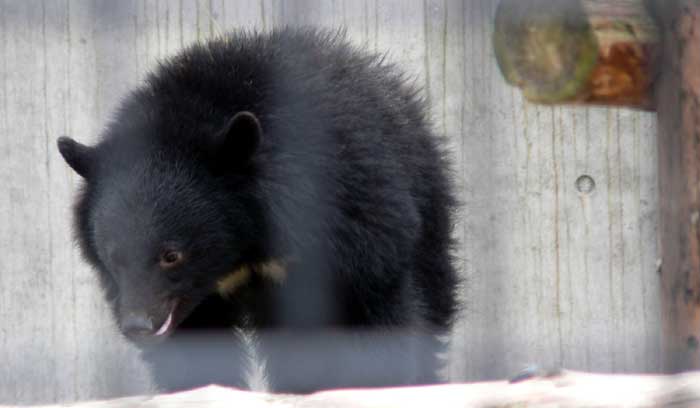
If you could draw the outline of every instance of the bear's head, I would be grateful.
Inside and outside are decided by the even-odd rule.
[[[255,166],[253,160],[263,132],[254,113],[239,112],[211,129],[185,129],[142,120],[131,120],[119,125],[111,124],[99,145],[88,147],[66,136],[58,139],[58,149],[69,166],[86,181],[75,206],[75,234],[84,256],[98,272],[121,331],[129,338],[141,344],[149,344],[164,339],[174,331],[203,300],[217,292],[217,285],[231,285],[243,278],[234,274],[246,272],[245,265],[256,257],[257,246],[265,232],[264,221],[253,189]],[[190,133],[186,138],[177,132]]]

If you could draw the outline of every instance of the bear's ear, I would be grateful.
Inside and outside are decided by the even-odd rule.
[[[92,148],[79,143],[67,136],[60,136],[57,141],[58,149],[64,159],[71,168],[82,177],[86,179],[90,177],[93,160],[93,150]]]
[[[253,113],[246,111],[242,111],[235,114],[224,126],[217,135],[215,140],[216,154],[220,157],[222,161],[238,165],[247,163],[256,151],[260,143],[262,135],[262,129],[259,120]]]

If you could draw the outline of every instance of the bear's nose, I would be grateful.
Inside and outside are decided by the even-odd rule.
[[[153,335],[154,331],[154,325],[150,318],[144,315],[138,314],[129,314],[122,320],[121,327],[124,334],[133,339]]]

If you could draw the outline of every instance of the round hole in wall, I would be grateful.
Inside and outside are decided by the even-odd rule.
[[[595,188],[595,182],[593,178],[588,175],[582,175],[576,179],[576,183],[575,181],[576,189],[581,193],[586,194],[590,194]]]

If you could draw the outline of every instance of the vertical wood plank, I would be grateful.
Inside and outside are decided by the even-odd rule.
[[[663,366],[666,371],[674,372],[700,368],[700,175],[700,150],[697,143],[700,138],[700,77],[697,68],[700,63],[700,2],[679,0],[665,3],[663,7],[653,1],[655,9],[664,29],[664,61],[668,62],[667,69],[663,71],[657,87],[659,128],[660,232],[662,258],[660,271],[662,283],[662,304],[664,340],[664,353]]]
[[[37,376],[36,386],[53,389],[50,366],[44,364],[33,366],[22,364],[18,355],[9,350],[17,350],[26,345],[36,349],[40,355],[49,353],[49,343],[35,336],[43,331],[51,337],[51,327],[35,317],[43,316],[52,317],[51,298],[39,301],[38,296],[48,295],[42,288],[51,285],[48,245],[43,226],[47,221],[46,207],[42,205],[46,194],[46,176],[43,168],[45,161],[44,145],[43,96],[45,77],[43,69],[42,38],[41,32],[42,16],[41,8],[32,7],[28,4],[2,4],[4,60],[3,87],[6,102],[3,115],[6,119],[7,128],[1,137],[6,138],[11,158],[5,165],[6,174],[3,199],[6,214],[0,234],[4,253],[26,253],[24,257],[11,257],[3,265],[3,286],[13,289],[5,294],[6,317],[14,323],[5,333],[3,359],[18,368],[16,376],[8,378],[8,388],[14,398],[25,399],[30,396],[28,387],[22,386],[22,379]],[[9,139],[18,127],[24,128],[31,137]],[[35,101],[19,100],[13,95],[32,94],[37,96]],[[32,226],[25,226],[26,220],[35,220]]]

